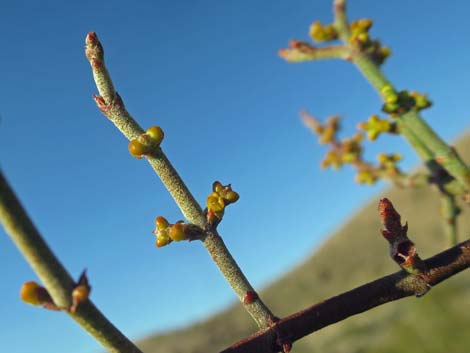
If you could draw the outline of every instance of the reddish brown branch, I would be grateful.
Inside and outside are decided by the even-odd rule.
[[[246,352],[269,353],[281,351],[280,343],[289,341],[293,342],[309,334],[354,315],[367,311],[382,304],[421,293],[424,285],[434,286],[470,266],[470,239],[459,244],[424,261],[427,269],[424,276],[417,281],[417,277],[402,271],[389,275],[324,301],[281,320],[272,328],[258,332],[253,335],[238,342],[226,349],[221,353],[239,353]],[[425,277],[425,282],[421,280]]]

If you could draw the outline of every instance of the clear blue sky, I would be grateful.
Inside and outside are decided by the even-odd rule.
[[[235,297],[200,243],[180,243],[156,250],[151,232],[156,215],[163,215],[174,222],[182,215],[147,164],[128,155],[127,142],[97,109],[91,97],[96,91],[83,50],[86,32],[96,30],[105,47],[106,61],[117,88],[130,111],[144,128],[157,124],[166,131],[163,148],[197,198],[203,204],[214,180],[231,183],[241,196],[240,201],[229,208],[219,229],[230,250],[254,285],[259,289],[310,254],[337,226],[381,188],[356,186],[351,169],[340,172],[322,171],[318,165],[325,151],[302,125],[297,114],[303,107],[322,119],[334,114],[344,115],[343,136],[352,135],[356,124],[381,108],[376,94],[350,63],[330,61],[292,65],[279,59],[276,52],[292,38],[307,39],[308,27],[313,20],[331,21],[331,1],[143,1],[131,3],[126,1],[0,1],[0,29],[3,36],[3,48],[0,55],[0,165],[47,241],[75,277],[86,267],[93,287],[92,299],[119,328],[133,338],[191,323],[233,303]],[[467,65],[470,61],[468,16],[470,5],[465,1],[390,1],[351,1],[349,18],[372,17],[375,23],[372,33],[391,46],[394,54],[384,68],[398,88],[408,88],[429,93],[436,106],[425,112],[426,120],[449,140],[459,135],[469,123],[468,107],[470,87]],[[100,346],[63,313],[50,312],[21,303],[17,295],[22,282],[37,278],[6,235],[0,229],[0,340],[3,352],[91,353],[101,351]],[[413,167],[418,160],[400,137],[387,137],[367,146],[367,158],[373,158],[378,151],[405,153],[404,169]]]

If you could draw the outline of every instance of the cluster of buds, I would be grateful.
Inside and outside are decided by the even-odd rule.
[[[358,173],[356,174],[355,181],[360,184],[365,184],[372,185],[377,182],[380,178],[387,177],[392,179],[397,176],[402,175],[402,173],[397,166],[397,162],[399,162],[402,158],[400,154],[388,154],[382,153],[377,156],[378,163],[379,162],[378,166],[363,162],[358,166]]]
[[[377,157],[377,159],[379,163],[379,168],[384,171],[389,173],[390,174],[399,172],[397,165],[397,161],[398,162],[402,160],[402,156],[401,155],[396,153],[390,154],[380,153]]]
[[[376,168],[375,168],[371,166],[367,165],[359,169],[355,177],[355,181],[360,184],[364,184],[371,185],[375,184],[378,180],[379,178]]]
[[[84,270],[80,276],[78,281],[74,287],[71,295],[72,299],[72,305],[68,308],[62,308],[57,306],[54,302],[46,288],[33,281],[24,282],[20,290],[20,296],[21,300],[29,304],[42,307],[51,310],[62,310],[75,313],[80,304],[88,299],[91,289],[86,274],[86,270]]]
[[[320,21],[315,21],[311,26],[309,30],[309,34],[313,41],[320,42],[330,41],[334,40],[338,38],[338,34],[333,24],[323,25],[322,25]]]
[[[308,127],[319,137],[319,144],[329,144],[333,147],[326,154],[321,164],[322,168],[332,167],[332,168],[336,169],[340,168],[343,164],[353,164],[361,160],[362,148],[361,144],[363,137],[359,133],[348,139],[340,140],[337,138],[337,134],[340,128],[339,117],[335,116],[328,118],[326,122],[322,124],[319,120],[305,112],[302,112],[301,115],[304,123]]]
[[[372,19],[362,19],[351,22],[350,27],[350,36],[349,41],[352,43],[361,43],[361,45],[367,44],[370,40],[369,31],[373,24]]]
[[[141,158],[149,153],[157,147],[159,147],[164,137],[164,133],[162,129],[158,126],[152,126],[144,133],[137,137],[131,140],[128,147],[130,154],[136,158]]]
[[[226,185],[222,185],[219,181],[215,181],[212,186],[212,191],[209,195],[206,202],[207,210],[207,220],[209,224],[217,224],[222,218],[224,214],[225,208],[228,205],[235,202],[239,199],[239,195],[237,192],[233,191],[230,184]]]
[[[354,21],[350,24],[350,32],[351,34],[349,39],[350,43],[357,45],[361,51],[368,55],[376,64],[380,65],[390,56],[391,52],[390,48],[385,46],[381,45],[380,41],[370,39],[369,31],[373,24],[372,20],[368,19],[362,19]]]
[[[167,245],[173,241],[193,240],[191,229],[193,225],[184,223],[183,221],[179,221],[174,224],[170,224],[164,217],[160,216],[155,219],[155,229],[152,233],[156,235],[156,247],[162,247]]]
[[[357,126],[357,128],[366,132],[368,139],[372,141],[376,140],[378,136],[382,133],[388,133],[397,134],[397,124],[386,119],[382,119],[378,117],[378,116],[374,114],[369,117],[368,121],[359,123]]]
[[[410,92],[410,96],[414,99],[415,102],[414,107],[415,109],[420,110],[428,108],[432,105],[432,102],[428,99],[427,95],[419,93],[415,91],[411,91],[413,92]]]
[[[322,168],[332,167],[334,169],[338,169],[345,164],[352,165],[357,171],[355,178],[356,183],[372,185],[380,179],[385,178],[398,182],[404,175],[397,166],[397,162],[401,160],[400,154],[380,154],[378,157],[378,165],[364,161],[362,157],[363,149],[362,142],[364,134],[358,133],[351,138],[341,140],[336,137],[340,127],[339,117],[332,117],[322,124],[319,120],[305,112],[301,112],[302,118],[306,126],[310,128],[318,137],[321,144],[330,144],[331,148],[326,154],[321,163]],[[379,134],[384,132],[393,133],[397,133],[397,124],[385,119],[380,119],[377,115],[372,115],[369,120],[358,125],[358,128],[366,131],[370,140],[375,140]]]
[[[403,90],[397,93],[390,84],[387,84],[382,87],[381,92],[385,102],[382,108],[383,111],[389,114],[393,117],[399,114],[405,113],[412,109],[420,110],[425,109],[431,106],[432,102],[428,99],[426,95],[421,94],[417,92],[408,92],[407,90]]]
[[[320,144],[326,144],[334,142],[336,139],[336,135],[340,128],[339,121],[339,116],[334,116],[328,118],[325,124],[322,124],[314,118],[309,124],[309,125],[314,132],[318,135]]]
[[[321,163],[321,168],[326,168],[331,166],[334,169],[338,169],[344,164],[355,164],[361,160],[362,151],[362,147],[361,143],[363,138],[361,134],[355,134],[352,138],[348,138],[334,143],[331,150],[327,152],[324,158]]]
[[[339,116],[335,116],[329,117],[325,123],[323,124],[317,119],[306,112],[304,110],[301,114],[302,119],[305,125],[312,130],[312,132],[319,136],[319,143],[322,144],[336,143],[337,140],[336,135],[340,129]]]

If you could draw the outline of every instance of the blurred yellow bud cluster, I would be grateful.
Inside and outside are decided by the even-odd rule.
[[[360,184],[363,184],[372,185],[378,180],[378,176],[376,172],[377,171],[372,168],[363,168],[359,169],[355,177],[355,181]]]
[[[302,112],[302,118],[306,126],[310,128],[319,138],[319,144],[327,144],[332,143],[336,141],[336,135],[340,128],[339,122],[340,118],[337,116],[329,117],[324,125],[318,120],[314,117],[305,112]]]
[[[207,219],[209,224],[214,224],[219,222],[222,218],[224,214],[225,208],[228,205],[235,202],[239,199],[239,194],[231,189],[231,185],[222,185],[219,181],[215,181],[212,186],[212,193],[208,197],[206,202],[207,210]]]
[[[154,148],[159,146],[163,140],[164,134],[163,130],[158,126],[151,126],[147,131],[136,138],[131,140],[128,147],[130,154],[136,158],[141,158],[150,152]]]
[[[398,162],[402,160],[402,156],[401,155],[396,153],[390,154],[380,153],[377,157],[377,159],[379,163],[379,168],[389,173],[393,173],[398,172],[397,163]]]
[[[363,141],[364,135],[360,133],[356,133],[353,137],[340,140],[336,136],[340,126],[339,116],[331,117],[323,124],[317,119],[306,112],[301,112],[302,118],[306,126],[310,128],[315,134],[319,136],[319,142],[323,144],[328,143],[331,148],[326,153],[324,158],[321,163],[321,168],[329,168],[338,169],[347,164],[355,168],[357,172],[355,179],[359,184],[373,184],[381,179],[389,179],[397,183],[401,182],[405,176],[397,167],[397,162],[401,160],[400,154],[380,154],[378,157],[378,164],[371,163],[363,160]],[[397,125],[395,122],[380,118],[376,115],[372,115],[367,121],[358,124],[357,128],[366,132],[370,140],[375,140],[380,133],[397,133]],[[390,85],[391,91],[385,93],[392,94],[393,90]]]
[[[340,168],[344,164],[353,164],[361,160],[362,148],[361,142],[363,138],[361,134],[356,134],[351,138],[342,140],[334,143],[331,150],[327,152],[324,158],[321,163],[321,168],[326,168],[331,166],[334,170]]]
[[[310,27],[309,31],[309,35],[312,39],[313,41],[318,42],[332,41],[338,38],[338,34],[333,24],[324,25],[319,21],[315,21]]]
[[[376,140],[378,136],[382,133],[397,133],[397,124],[386,119],[381,119],[375,114],[370,116],[367,122],[362,122],[357,125],[357,128],[366,132],[368,139],[372,141]]]
[[[371,39],[369,33],[370,27],[371,29],[373,23],[371,19],[362,19],[354,21],[350,24],[350,35],[349,42],[358,46],[362,52],[368,55],[376,64],[380,65],[391,55],[391,51],[389,47],[383,46],[381,45],[380,41]]]
[[[369,31],[373,24],[372,20],[370,19],[360,19],[352,22],[351,22],[350,26],[350,30],[351,34],[349,38],[350,42],[358,42],[364,45],[369,42],[370,42]]]
[[[399,114],[405,113],[412,109],[419,110],[425,109],[431,106],[432,102],[427,98],[427,96],[414,91],[409,93],[406,89],[399,92],[396,92],[390,84],[387,84],[382,87],[381,92],[382,96],[384,100],[384,104],[381,110],[387,113],[394,117]]]
[[[371,185],[378,181],[379,179],[388,178],[393,180],[396,176],[403,175],[397,166],[397,162],[401,161],[402,157],[400,154],[388,154],[382,153],[377,156],[378,163],[379,162],[378,166],[374,166],[368,163],[363,163],[359,168],[355,178],[356,182],[362,184],[366,184]]]
[[[414,108],[418,110],[426,109],[432,105],[432,102],[428,99],[427,95],[421,94],[415,91],[411,91],[413,92],[410,92],[410,96],[414,99],[415,103]]]

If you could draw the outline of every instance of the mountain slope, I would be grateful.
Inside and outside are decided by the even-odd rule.
[[[440,353],[444,351],[455,353],[469,353],[470,338],[465,331],[470,325],[470,271],[467,270],[434,288],[422,298],[406,298],[396,302],[389,303],[321,330],[295,343],[293,353],[372,353],[413,352]],[[343,292],[390,273],[397,271],[397,267],[388,256],[388,245],[378,232],[380,225],[377,212],[377,199],[373,199],[334,234],[306,261],[260,292],[261,297],[278,316],[283,317],[329,297]],[[180,353],[217,352],[236,341],[257,331],[251,319],[241,306],[237,304],[205,321],[171,333],[153,336],[141,341],[139,345],[145,353]],[[419,254],[424,258],[431,256],[445,248],[448,244],[441,231],[439,208],[439,200],[436,192],[429,187],[402,190],[394,188],[385,191],[379,196],[390,198],[405,220],[409,221],[409,236],[416,244]],[[470,238],[470,207],[465,206],[458,223],[460,239]],[[470,162],[470,135],[458,142],[457,148],[466,161]]]

